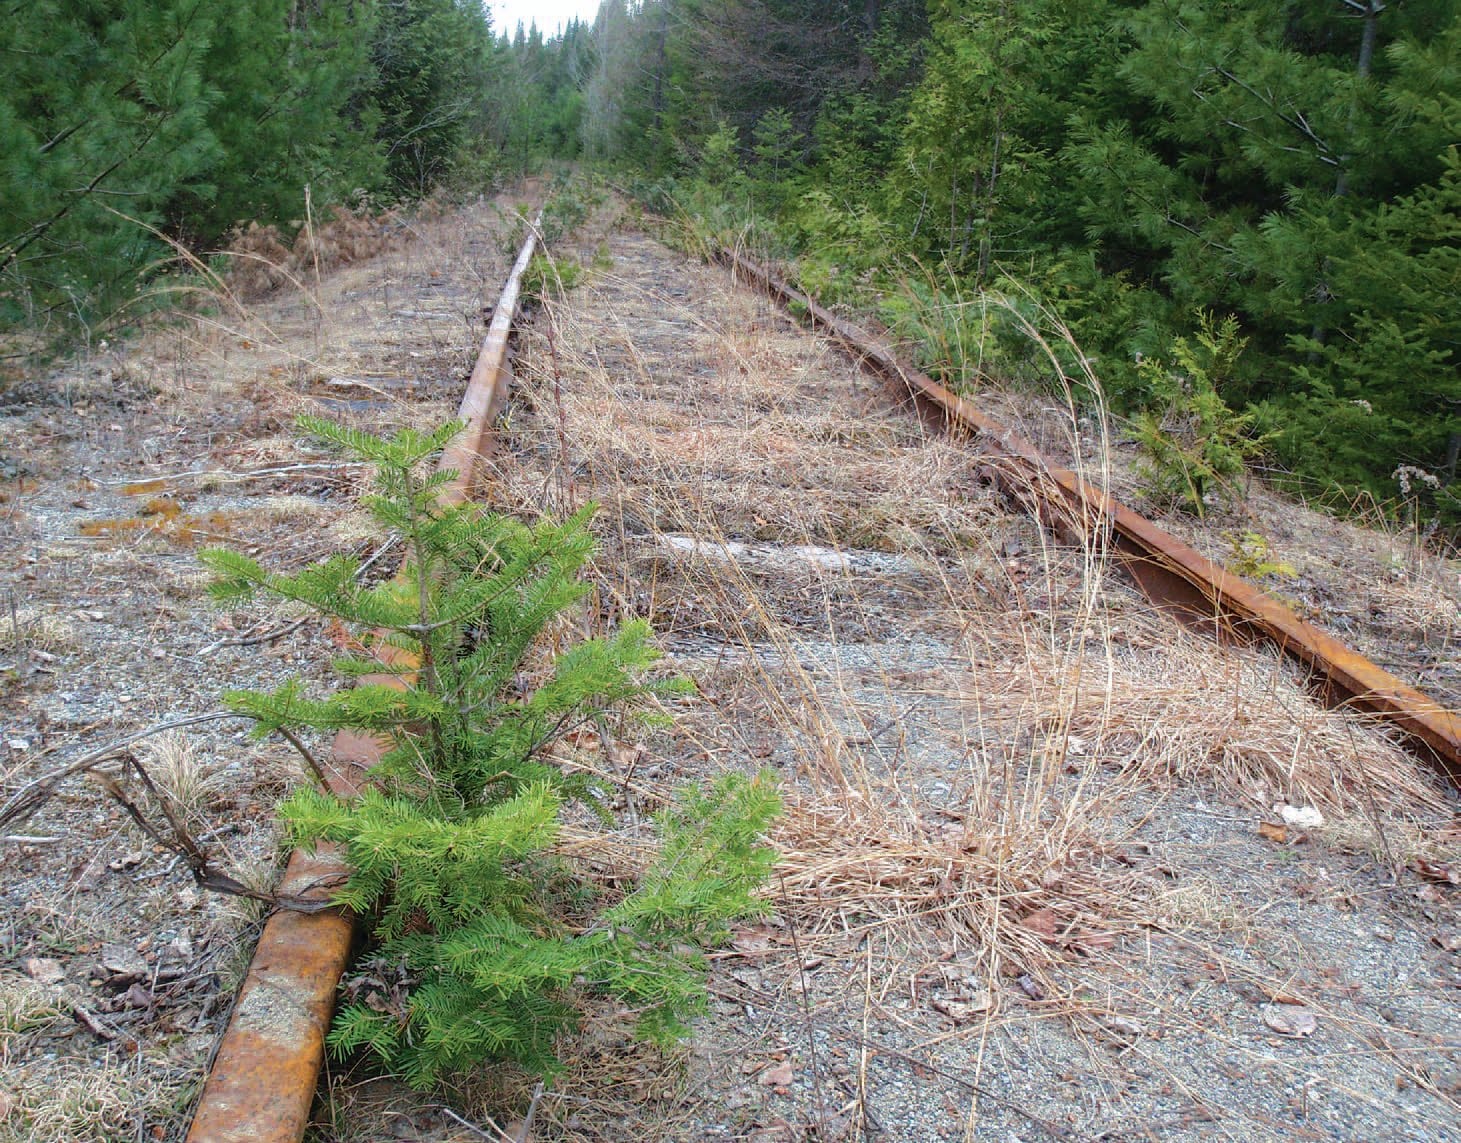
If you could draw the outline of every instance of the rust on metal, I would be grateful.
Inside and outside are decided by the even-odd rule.
[[[468,500],[476,483],[480,461],[492,455],[493,426],[504,408],[512,375],[508,351],[508,344],[520,297],[522,278],[535,252],[542,215],[538,213],[500,296],[458,412],[458,419],[467,422],[468,428],[444,450],[439,468],[458,472],[458,479],[442,491],[442,498],[450,503]]]
[[[339,980],[348,963],[354,938],[354,918],[337,908],[314,913],[280,910],[267,921],[205,1086],[186,1140],[192,1143],[299,1143],[308,1125]],[[535,249],[540,216],[534,223],[501,293],[458,414],[468,427],[440,457],[438,469],[455,471],[457,477],[441,491],[443,501],[465,503],[478,478],[481,458],[490,455],[492,424],[504,404],[511,375],[507,361],[509,337],[520,297],[521,278]],[[337,733],[324,771],[332,792],[344,798],[356,795],[365,772],[380,760],[385,743],[379,738],[348,730]],[[316,853],[293,852],[279,894],[324,900],[349,872],[336,849],[322,845]],[[366,682],[407,687],[417,664],[410,654],[378,639],[373,653],[395,673],[367,676]]]
[[[1400,730],[1414,751],[1440,768],[1454,784],[1461,786],[1461,717],[1299,617],[1275,597],[1215,563],[1070,470],[1051,463],[1033,445],[923,373],[900,361],[893,350],[866,330],[831,313],[812,298],[743,255],[726,250],[721,259],[784,304],[793,303],[873,369],[905,384],[916,399],[933,405],[947,422],[978,434],[985,448],[1001,461],[989,468],[1002,487],[1021,498],[1034,499],[1049,524],[1105,541],[1114,558],[1150,599],[1179,611],[1187,620],[1221,638],[1266,639],[1307,668],[1326,704],[1371,714]]]

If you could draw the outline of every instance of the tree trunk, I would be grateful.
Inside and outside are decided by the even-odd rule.
[[[657,33],[656,57],[651,104],[653,118],[652,125],[654,136],[657,141],[661,132],[663,116],[665,108],[664,87],[667,58],[668,13],[666,6],[662,4],[660,20]]]
[[[1364,25],[1357,63],[1357,73],[1362,81],[1370,76],[1378,35],[1378,16],[1385,6],[1381,0],[1369,0],[1364,15]],[[1334,193],[1335,197],[1346,197],[1349,192],[1349,168],[1350,154],[1341,155]],[[1327,337],[1327,329],[1321,319],[1315,321],[1311,334],[1312,340],[1323,346]],[[1351,106],[1349,125],[1350,141],[1352,142],[1358,118],[1358,96]],[[1328,295],[1327,283],[1321,279],[1318,284],[1317,293],[1321,298]],[[1309,359],[1313,360],[1314,354],[1310,353]]]

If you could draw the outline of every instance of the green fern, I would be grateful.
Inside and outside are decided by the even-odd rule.
[[[204,552],[216,597],[230,604],[259,593],[303,603],[410,654],[420,670],[386,667],[368,653],[343,656],[336,663],[345,679],[395,673],[402,686],[368,682],[317,699],[292,680],[273,691],[230,691],[227,704],[254,719],[259,735],[296,727],[363,730],[383,740],[385,750],[360,797],[347,801],[312,787],[298,790],[279,810],[293,845],[339,845],[351,872],[334,899],[374,923],[372,955],[349,978],[329,1042],[336,1053],[369,1052],[418,1088],[487,1058],[510,1059],[543,1074],[555,1069],[554,1040],[576,1021],[575,995],[584,988],[616,995],[634,1011],[639,1033],[661,1042],[682,1035],[705,1004],[703,949],[724,938],[729,921],[759,912],[756,891],[769,873],[774,854],[759,840],[780,806],[771,778],[727,777],[708,791],[687,789],[658,818],[661,848],[636,887],[592,912],[600,887],[555,851],[561,808],[574,800],[605,820],[607,800],[589,774],[564,772],[545,755],[551,743],[579,726],[601,724],[610,713],[645,726],[661,721],[650,702],[688,685],[649,674],[658,656],[648,624],[631,621],[609,636],[584,640],[556,655],[536,686],[524,691],[524,662],[549,626],[589,590],[578,575],[592,555],[591,506],[562,521],[525,522],[438,500],[444,477],[425,468],[459,426],[381,439],[316,418],[302,426],[377,466],[375,493],[363,501],[381,527],[402,535],[408,556],[396,581],[363,585],[356,560],[338,556],[290,575],[269,572],[252,559],[223,549]]]

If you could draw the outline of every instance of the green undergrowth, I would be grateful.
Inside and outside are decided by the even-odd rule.
[[[593,552],[589,507],[564,520],[527,523],[439,498],[449,475],[429,471],[428,464],[461,426],[382,439],[315,418],[302,427],[377,467],[376,490],[364,503],[381,527],[403,536],[407,557],[397,579],[368,587],[354,558],[339,555],[290,576],[269,572],[247,556],[221,549],[204,553],[217,599],[232,603],[260,593],[301,603],[411,657],[418,668],[388,668],[367,648],[335,664],[355,685],[318,699],[296,680],[273,691],[235,690],[226,701],[256,720],[258,734],[301,727],[366,731],[387,745],[358,799],[344,799],[317,787],[299,789],[279,810],[291,843],[310,849],[326,842],[341,846],[351,873],[334,898],[370,921],[371,945],[346,981],[329,1043],[342,1056],[364,1049],[417,1089],[487,1059],[511,1059],[540,1074],[554,1073],[556,1038],[576,1023],[580,998],[595,993],[616,997],[634,1016],[638,1034],[660,1044],[680,1038],[705,1005],[704,950],[726,937],[729,922],[761,912],[757,895],[775,856],[760,839],[780,805],[772,777],[734,774],[674,791],[656,818],[653,845],[616,821],[604,775],[555,762],[549,751],[569,735],[623,736],[666,721],[655,699],[687,691],[687,682],[655,672],[657,650],[643,621],[565,646],[567,623],[590,589],[578,576]],[[591,827],[624,858],[612,879],[569,857],[560,842],[570,822],[578,838]]]

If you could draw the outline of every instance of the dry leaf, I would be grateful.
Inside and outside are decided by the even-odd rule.
[[[1097,933],[1083,931],[1069,942],[1072,948],[1090,954],[1113,947],[1116,942],[1116,935],[1108,932]]]
[[[1058,919],[1054,911],[1048,908],[1042,908],[1020,919],[1019,924],[1023,927],[1035,933],[1043,940],[1053,943],[1056,939]]]
[[[1266,822],[1260,822],[1258,826],[1258,832],[1261,837],[1274,842],[1282,844],[1288,842],[1288,831],[1285,825]]]
[[[1133,1039],[1141,1038],[1145,1031],[1144,1025],[1133,1019],[1115,1014],[1103,1014],[1097,1018],[1101,1025],[1108,1031],[1118,1036]]]
[[[792,1060],[788,1059],[781,1063],[762,1071],[757,1078],[758,1085],[771,1087],[781,1087],[790,1085],[794,1075],[794,1066]]]
[[[150,1008],[154,1001],[153,994],[140,984],[132,984],[120,1000],[123,1007],[144,1009]]]
[[[1411,864],[1411,868],[1420,875],[1434,881],[1455,885],[1461,884],[1461,869],[1448,862],[1435,862],[1420,858],[1416,858]]]
[[[637,764],[644,755],[645,751],[642,745],[611,744],[609,748],[609,756],[612,763],[621,768],[629,768]]]
[[[1311,1011],[1300,1006],[1271,1004],[1263,1007],[1261,1014],[1263,1021],[1268,1028],[1280,1035],[1291,1038],[1302,1038],[1310,1035],[1317,1029],[1317,1019]]]
[[[1301,1006],[1303,1002],[1294,996],[1260,983],[1258,986],[1260,991],[1274,1004]]]
[[[743,956],[750,958],[764,956],[777,948],[777,943],[764,926],[751,926],[738,929],[731,940],[732,947]]]
[[[968,1022],[981,1013],[989,1011],[992,1006],[992,997],[988,989],[980,989],[969,995],[946,999],[936,998],[930,1001],[934,1009],[948,1016],[957,1024]]]
[[[140,849],[128,853],[107,863],[108,870],[115,872],[121,872],[141,864],[146,859],[146,853]]]

